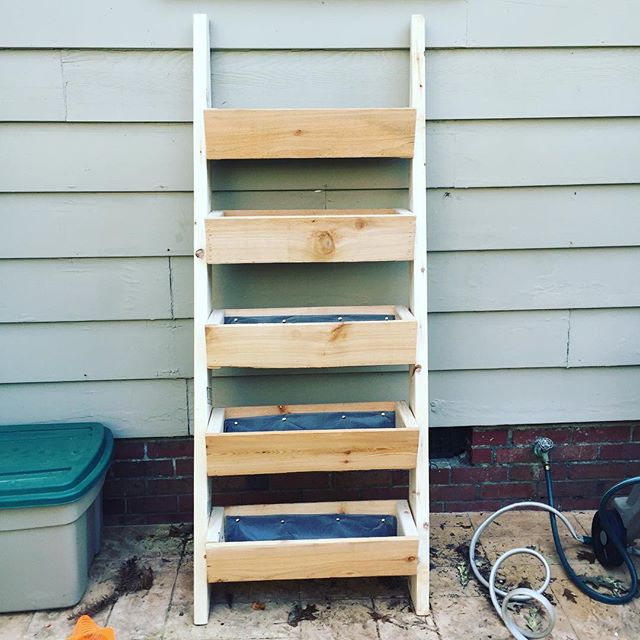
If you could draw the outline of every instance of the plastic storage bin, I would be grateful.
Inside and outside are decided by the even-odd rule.
[[[102,513],[101,491],[113,448],[112,434],[105,426],[95,423],[0,426],[0,612],[69,607],[78,602],[86,589],[90,564],[101,545]]]

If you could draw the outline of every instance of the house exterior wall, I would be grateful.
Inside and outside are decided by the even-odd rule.
[[[492,511],[517,500],[546,500],[546,488],[542,466],[532,453],[532,442],[539,436],[551,437],[556,444],[551,454],[556,506],[561,509],[596,509],[604,492],[623,478],[637,475],[640,455],[640,422],[614,422],[616,423],[509,427],[476,427],[467,429],[467,446],[462,455],[448,459],[432,460],[430,471],[430,508],[432,512]],[[189,437],[116,441],[114,460],[105,484],[104,495],[105,519],[110,524],[147,524],[191,521],[193,511],[193,440]],[[404,499],[408,489],[408,472],[396,470],[368,471],[258,475],[215,478],[213,485],[213,501],[219,505],[382,499]]]
[[[408,16],[422,12],[427,18],[427,114],[431,418],[433,427],[606,422],[637,419],[640,414],[640,41],[640,5],[630,0],[578,0],[540,5],[492,0],[435,0],[388,2],[376,0],[184,0],[95,3],[30,0],[0,7],[0,258],[0,423],[90,419],[104,421],[120,439],[190,435],[191,317],[191,13],[208,12],[212,23],[212,84],[215,107],[396,106],[408,103]],[[342,162],[220,164],[214,172],[215,206],[240,208],[401,206],[406,204],[407,168],[403,162]],[[231,266],[216,268],[215,293],[222,306],[397,303],[407,300],[405,265]],[[243,376],[247,371],[219,371],[213,385],[216,404],[398,399],[405,396],[406,372],[390,367],[376,373],[353,370],[337,379],[332,372]]]

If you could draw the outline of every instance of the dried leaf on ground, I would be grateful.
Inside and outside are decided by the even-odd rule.
[[[531,631],[535,632],[541,629],[542,627],[543,620],[537,608],[534,607],[529,609],[524,615],[524,619],[527,626]]]
[[[460,583],[463,588],[467,586],[470,580],[468,564],[465,562],[459,562],[456,567],[457,569]]]
[[[115,603],[122,595],[150,589],[153,584],[154,578],[154,573],[150,566],[139,566],[138,557],[134,556],[127,559],[120,565],[112,592],[77,608],[69,617],[70,620],[76,619],[83,615],[94,616]]]
[[[287,622],[291,627],[297,627],[300,622],[304,620],[312,621],[317,619],[317,606],[314,604],[309,604],[303,608],[298,604],[296,604],[293,609],[289,612]]]

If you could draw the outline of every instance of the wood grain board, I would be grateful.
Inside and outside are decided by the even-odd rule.
[[[367,501],[351,501],[280,504],[241,505],[237,506],[225,507],[225,515],[229,516],[293,514],[340,514],[369,515],[395,515],[398,502],[393,500],[371,500]]]
[[[235,212],[226,212],[221,216],[209,216],[206,221],[207,240],[206,261],[213,264],[295,263],[306,262],[371,262],[412,260],[416,219],[411,214],[361,211],[354,213],[347,211],[333,210],[314,213],[308,213],[304,211],[270,212],[266,215],[234,215]]]
[[[224,476],[319,471],[344,471],[382,469],[411,469],[415,467],[418,438],[418,430],[414,429],[393,428],[387,429],[311,430],[284,432],[231,433],[207,435],[207,450],[208,470],[209,476]]]
[[[274,324],[264,323],[241,325],[208,323],[205,328],[209,367],[289,368],[354,366],[384,364],[408,364],[415,360],[416,325],[414,321],[397,319],[386,321],[320,322],[292,324]],[[323,313],[311,307],[296,310],[297,315]],[[279,309],[265,311],[279,316]]]
[[[215,416],[219,410],[214,410],[212,417],[216,424],[207,431],[207,459],[209,476],[217,476],[314,471],[335,471],[381,469],[410,469],[415,467],[418,442],[418,427],[406,403],[351,403],[332,405],[295,405],[287,407],[255,407],[229,408],[223,411],[227,418],[266,415],[286,415],[290,413],[319,413],[333,411],[396,411],[397,428],[371,429],[341,429],[331,430],[317,429],[286,431],[247,432],[224,433],[221,424],[225,417]]]
[[[207,153],[208,159],[358,158],[410,158],[413,153],[415,125],[415,110],[406,108],[389,109],[220,109],[209,109],[204,111]]]
[[[411,575],[416,573],[418,537],[407,501],[367,501],[363,502],[331,502],[241,506],[224,508],[224,516],[308,514],[352,514],[393,515],[398,517],[398,533],[396,537],[357,538],[250,542],[209,542],[206,547],[209,582],[370,576],[397,575]],[[215,530],[219,531],[220,513],[221,509],[214,509]],[[219,533],[211,539],[221,539]]]
[[[404,576],[416,573],[417,537],[386,537],[320,540],[294,540],[258,542],[233,542],[211,543],[206,544],[208,575],[209,582],[224,582],[268,580],[326,578],[342,578],[372,576]]]
[[[308,404],[300,405],[296,404],[284,405],[251,406],[239,407],[226,407],[223,415],[227,418],[240,418],[255,416],[278,415],[278,414],[285,415],[291,413],[306,413],[344,411],[398,411],[401,406],[406,407],[406,403],[380,402],[352,402],[348,403],[318,404]],[[396,414],[396,422],[398,419],[398,414]]]

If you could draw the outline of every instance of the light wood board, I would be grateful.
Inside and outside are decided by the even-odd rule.
[[[400,405],[405,403],[379,402],[353,402],[351,403],[315,404],[295,405],[297,404],[281,405],[254,406],[236,407],[228,407],[224,409],[224,414],[226,418],[239,418],[255,416],[277,415],[280,414],[285,415],[291,413],[310,413],[344,411],[398,411]],[[398,415],[395,416],[397,421]]]
[[[225,514],[229,516],[294,514],[335,514],[374,515],[395,515],[398,502],[391,500],[370,500],[365,501],[317,502],[309,503],[275,504],[245,505],[225,507]]]
[[[257,109],[211,109],[204,112],[208,159],[357,158],[409,158],[413,155],[415,111],[404,108],[390,109]]]
[[[418,438],[418,429],[391,428],[379,429],[310,430],[283,432],[234,433],[207,434],[207,455],[209,475],[214,476],[321,471],[340,471],[382,469],[410,469],[415,467]]]
[[[272,324],[262,323],[249,325],[221,324],[208,323],[206,327],[207,357],[208,366],[213,368],[223,366],[261,368],[279,368],[353,366],[384,364],[406,364],[414,361],[415,351],[416,326],[414,320],[395,320],[385,321],[324,322],[291,324]],[[307,308],[308,313],[323,313]]]
[[[258,542],[228,542],[207,544],[208,580],[212,582],[326,578],[347,578],[351,577],[409,575],[416,572],[417,539],[413,537],[404,537],[386,538],[357,538],[340,540],[336,539],[315,541],[297,540]]]
[[[206,220],[207,238],[206,258],[209,263],[223,264],[244,263],[353,262],[403,261],[412,259],[413,251],[415,218],[406,214],[379,214],[363,211],[353,214],[348,212],[326,211],[319,214],[299,211],[286,213],[276,212],[261,216],[227,215],[211,217]]]

